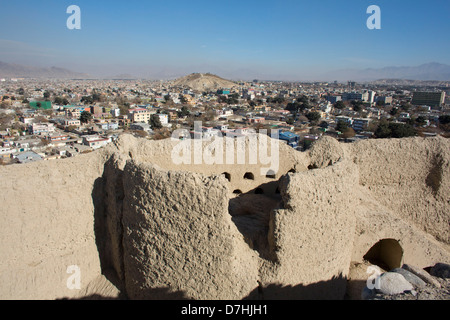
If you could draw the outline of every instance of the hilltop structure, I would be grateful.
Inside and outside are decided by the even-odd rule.
[[[376,264],[387,271],[406,263],[424,268],[439,262],[450,263],[449,197],[450,184],[450,142],[442,137],[360,141],[353,144],[342,144],[332,138],[324,137],[305,153],[298,152],[286,145],[280,143],[278,171],[261,171],[267,164],[260,162],[253,164],[174,164],[171,160],[173,149],[181,142],[173,139],[150,141],[125,135],[103,149],[71,159],[27,164],[0,168],[0,186],[3,192],[1,221],[0,298],[5,299],[37,299],[74,298],[98,296],[139,299],[343,299],[351,284],[350,280],[367,280],[351,278],[354,264]],[[67,285],[69,265],[81,269],[81,290],[70,290]],[[249,142],[243,150],[247,157],[255,151]],[[235,139],[220,138],[219,143],[237,143]],[[203,148],[213,153],[210,142],[203,142]]]

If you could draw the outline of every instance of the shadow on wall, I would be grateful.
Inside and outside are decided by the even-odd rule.
[[[284,286],[280,284],[270,284],[256,288],[246,297],[242,300],[343,300],[346,296],[345,290],[347,282],[347,278],[340,275],[329,280],[306,285],[301,284],[293,286]]]
[[[144,293],[147,297],[151,297],[145,300],[193,300],[189,299],[184,291],[173,291],[168,288],[150,288],[152,289],[147,289]],[[120,295],[116,298],[103,296],[100,294],[92,294],[84,297],[69,299],[65,298],[59,300],[130,300],[124,295]]]
[[[278,284],[271,284],[257,287],[246,297],[242,299],[246,301],[265,300],[359,300],[362,289],[366,284],[362,281],[355,281],[356,283],[348,284],[348,286],[359,288],[352,295],[342,290],[343,286],[347,282],[346,278],[340,275],[329,280],[307,285],[285,286]],[[184,291],[173,291],[168,288],[154,288],[146,290],[145,295],[150,300],[193,300],[188,297]],[[74,299],[60,299],[63,300],[128,300],[128,298],[122,295],[117,298],[106,297],[99,294],[94,294],[83,297]]]
[[[107,177],[104,172],[102,177],[95,180],[92,194],[92,198],[94,206],[94,231],[96,244],[99,256],[101,270],[103,275],[121,292],[121,296],[126,297],[123,275],[120,271],[123,265],[121,247],[121,214],[122,210],[121,205],[123,198],[123,191],[115,190],[113,194],[108,197]],[[113,205],[117,207],[114,213],[108,212],[112,210],[108,206],[107,201],[111,202],[111,196],[115,199]],[[114,188],[117,189],[117,181],[115,181]],[[109,164],[105,164],[105,173],[106,171],[106,166]],[[112,217],[114,214],[119,216]]]
[[[281,195],[274,193],[265,193],[264,190],[273,190],[278,184],[278,182],[272,182],[263,184],[245,194],[241,194],[238,196],[229,200],[229,213],[232,217],[232,220],[250,248],[258,252],[260,257],[267,260],[274,261],[275,257],[273,252],[271,252],[268,239],[269,233],[270,216],[272,211],[280,208],[282,201]]]

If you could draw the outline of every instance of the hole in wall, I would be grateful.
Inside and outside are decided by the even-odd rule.
[[[382,239],[372,246],[363,258],[373,264],[378,266],[383,269],[387,271],[397,268],[401,267],[402,263],[403,255],[403,250],[401,246],[397,240],[393,239]]]
[[[231,174],[227,172],[224,172],[223,174],[228,181],[231,181]]]
[[[246,174],[245,172],[244,179],[249,180],[254,180],[254,176],[253,173],[249,172],[247,172]]]
[[[266,174],[266,178],[272,179],[276,179],[276,175],[274,171],[273,170],[269,170]]]

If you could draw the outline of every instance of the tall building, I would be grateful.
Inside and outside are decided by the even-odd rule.
[[[412,100],[412,104],[415,105],[425,105],[433,107],[438,107],[444,104],[445,98],[445,92],[414,92]]]
[[[376,92],[371,90],[369,90],[368,93],[368,102],[373,103],[374,103]]]
[[[369,93],[367,92],[360,93],[356,92],[345,92],[347,93],[343,93],[342,98],[343,101],[347,101],[356,100],[365,102],[368,101],[369,97]]]

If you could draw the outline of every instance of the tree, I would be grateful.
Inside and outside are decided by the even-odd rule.
[[[389,127],[391,131],[391,136],[394,138],[398,138],[409,137],[417,135],[416,131],[412,126],[408,124],[396,123],[391,123],[390,122]]]
[[[349,127],[344,131],[342,133],[342,137],[346,139],[348,139],[354,137],[356,134],[353,128]]]
[[[340,110],[345,108],[345,105],[343,101],[341,100],[339,101],[337,101],[334,105],[335,108]]]
[[[79,119],[81,123],[88,123],[92,118],[92,114],[90,112],[84,111],[83,111],[80,116],[80,119]]]
[[[309,103],[309,98],[307,96],[303,95],[301,96],[296,99],[298,103],[303,103],[301,104]]]
[[[287,124],[292,125],[294,124],[294,119],[291,117],[287,119],[286,122]]]
[[[450,115],[443,115],[439,116],[439,122],[440,124],[444,124],[445,125],[450,123]]]
[[[150,118],[149,123],[152,129],[159,129],[163,127],[160,121],[160,119],[159,115],[155,114],[152,114]]]
[[[181,103],[184,104],[188,102],[188,100],[183,96],[185,95],[180,94],[179,97]]]
[[[180,117],[184,117],[189,115],[190,113],[189,109],[185,106],[184,106],[180,109],[182,110],[178,112],[178,116]]]
[[[54,103],[58,105],[62,105],[64,101],[63,98],[59,97],[55,97],[54,99]]]
[[[391,131],[389,127],[389,123],[387,121],[383,121],[379,123],[377,128],[374,133],[377,138],[389,138],[391,134]]]
[[[318,125],[322,128],[327,129],[329,126],[328,122],[324,121],[323,121]]]
[[[385,106],[385,102],[381,100],[379,100],[376,102],[376,106],[379,107],[384,107]]]
[[[335,130],[342,133],[344,132],[349,128],[347,122],[343,121],[344,120],[339,120],[337,124],[335,129],[337,129]]]
[[[426,118],[423,116],[418,116],[415,121],[417,124],[418,125],[422,126],[426,124]]]
[[[310,122],[316,122],[321,119],[320,113],[315,111],[311,111],[313,112],[308,112],[306,115],[306,116]]]
[[[375,136],[378,138],[399,138],[415,136],[417,135],[417,132],[411,125],[402,123],[392,123],[394,122],[389,123],[385,121],[379,123],[378,127],[375,132]]]
[[[353,110],[356,112],[358,112],[362,110],[362,108],[363,102],[358,100],[354,100],[351,102],[353,106]]]
[[[94,102],[94,101],[92,97],[93,96],[83,96],[80,101],[82,101],[80,102],[86,104],[84,105],[93,104]]]
[[[446,132],[450,132],[450,115],[443,115],[439,117],[439,128]]]
[[[390,113],[390,115],[394,116],[398,114],[399,113],[399,109],[395,107],[393,107],[389,113]]]

